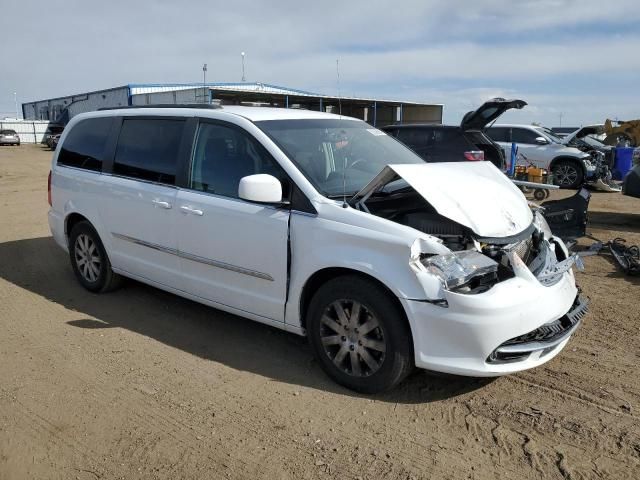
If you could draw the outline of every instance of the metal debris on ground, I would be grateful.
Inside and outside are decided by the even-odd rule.
[[[578,253],[581,257],[600,254],[604,250],[608,250],[623,270],[625,274],[635,276],[640,275],[640,249],[637,245],[627,246],[624,239],[619,237],[605,243],[598,241],[592,244],[587,250]]]

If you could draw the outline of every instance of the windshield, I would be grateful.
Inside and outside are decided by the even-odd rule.
[[[599,148],[604,147],[606,147],[606,144],[605,144],[598,139],[590,135],[588,135],[581,138],[584,142],[593,147]]]
[[[545,127],[537,127],[535,128],[539,131],[552,142],[554,143],[558,143],[562,144],[563,143],[563,139],[554,133],[549,128]]]
[[[327,196],[354,195],[366,185],[388,164],[421,164],[425,162],[409,149],[388,135],[364,122],[350,119],[307,119],[303,120],[280,120],[260,121],[256,123],[287,155],[318,191]]]

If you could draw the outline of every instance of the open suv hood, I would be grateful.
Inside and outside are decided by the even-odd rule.
[[[526,199],[514,184],[490,162],[453,162],[449,163],[401,164],[386,166],[374,179],[352,198],[349,203],[364,211],[369,211],[366,205],[367,199],[378,192],[390,193],[383,188],[394,181],[402,178],[441,215],[470,229],[481,238],[503,238],[517,235],[530,226],[533,220],[533,215]]]
[[[503,98],[494,98],[482,104],[479,108],[464,115],[461,124],[462,130],[481,130],[509,109],[521,109],[528,104],[525,101],[516,99],[512,100],[506,100]]]
[[[563,139],[563,143],[568,144],[574,139],[581,139],[589,135],[599,135],[603,133],[603,127],[599,126],[586,126],[588,127],[583,127],[567,135]]]

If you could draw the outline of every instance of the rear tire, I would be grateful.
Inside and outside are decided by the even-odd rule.
[[[113,271],[105,249],[96,231],[88,221],[81,221],[73,226],[69,239],[69,252],[72,267],[77,279],[83,287],[92,292],[99,293],[111,291],[119,287],[122,281],[122,277]]]
[[[584,178],[584,173],[580,165],[576,162],[572,160],[560,160],[555,163],[552,170],[554,181],[554,183],[562,188],[575,189],[579,188],[583,184]]]
[[[398,385],[414,369],[413,347],[411,333],[404,314],[385,289],[373,282],[358,276],[349,275],[333,279],[321,286],[311,300],[307,314],[308,337],[314,353],[325,373],[340,385],[358,392],[370,394],[386,391]]]

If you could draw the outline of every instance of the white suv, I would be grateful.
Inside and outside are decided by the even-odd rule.
[[[575,189],[580,187],[586,179],[593,177],[596,173],[597,167],[596,163],[590,155],[576,148],[565,145],[561,139],[543,127],[523,125],[497,124],[486,129],[486,133],[503,148],[507,159],[511,158],[512,142],[518,145],[518,154],[525,158],[526,162],[518,161],[523,164],[527,163],[537,167],[546,169],[553,172],[555,183],[561,187]]]
[[[220,108],[134,108],[87,113],[74,117],[63,133],[53,159],[50,177],[50,228],[57,243],[68,252],[77,280],[91,292],[104,292],[117,286],[123,275],[208,305],[307,337],[323,369],[340,384],[364,393],[391,389],[415,367],[473,376],[501,375],[540,365],[558,354],[578,326],[587,306],[578,294],[571,268],[575,260],[537,212],[532,211],[520,191],[490,162],[428,164],[391,137],[359,120],[319,112],[266,108],[228,107]]]

